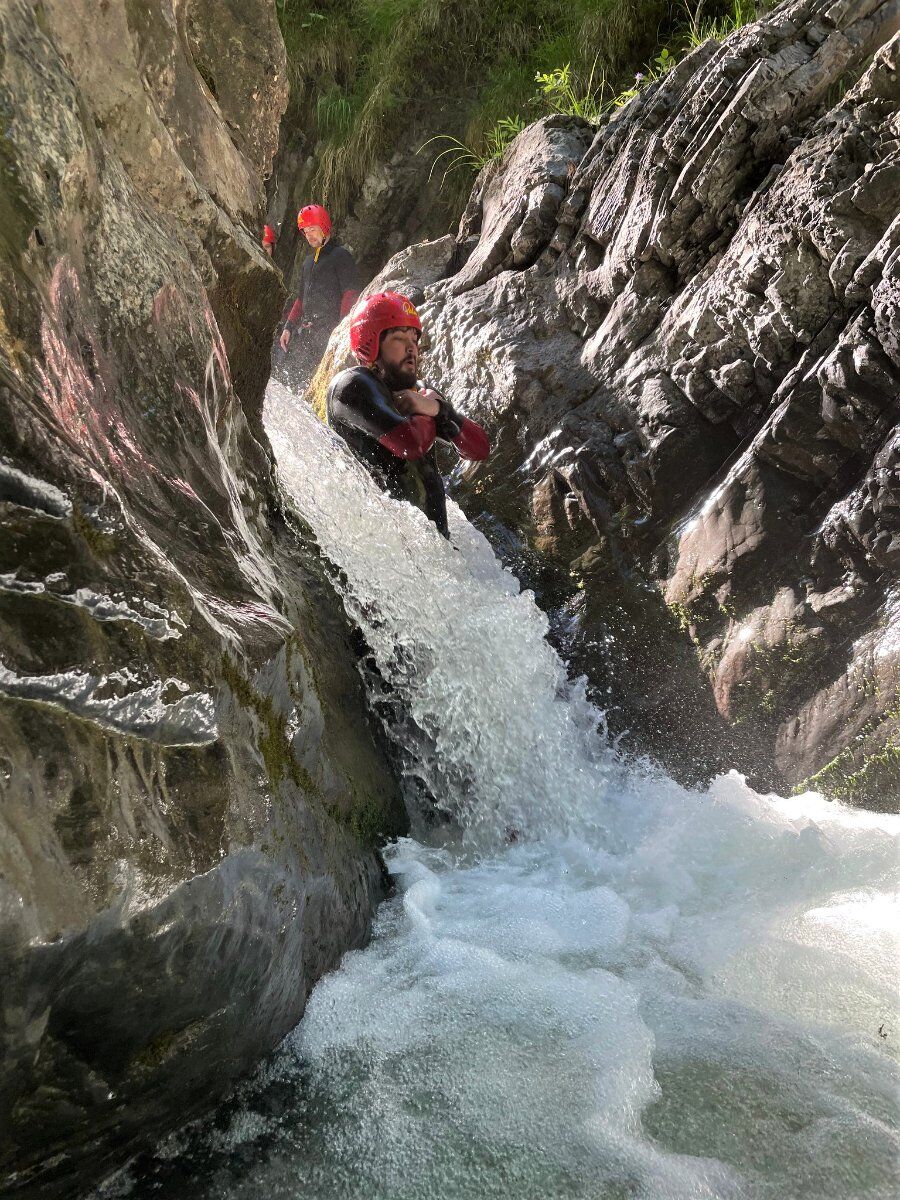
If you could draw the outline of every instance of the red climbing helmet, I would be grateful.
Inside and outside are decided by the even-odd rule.
[[[302,208],[299,212],[297,218],[298,229],[302,230],[312,226],[319,226],[326,238],[330,236],[331,228],[331,222],[329,214],[323,206],[316,204],[310,204]]]
[[[381,335],[388,330],[395,328],[414,328],[421,333],[422,327],[418,313],[408,298],[397,292],[383,292],[370,295],[353,315],[350,328],[350,342],[351,350],[362,365],[371,366],[378,357]]]

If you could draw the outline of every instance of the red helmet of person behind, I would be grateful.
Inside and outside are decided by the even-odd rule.
[[[380,348],[380,340],[383,333],[392,328],[414,328],[421,333],[422,327],[418,313],[408,298],[398,292],[384,292],[370,295],[352,316],[350,330],[350,342],[351,350],[362,365],[371,366],[377,359]]]
[[[310,204],[302,208],[299,212],[297,218],[298,229],[302,230],[312,226],[319,226],[326,238],[330,236],[331,228],[331,222],[329,214],[323,206],[316,204]]]

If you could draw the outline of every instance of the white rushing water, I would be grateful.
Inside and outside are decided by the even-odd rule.
[[[895,1197],[897,1185],[896,914],[890,889],[897,862],[897,818],[846,809],[812,794],[786,799],[758,796],[736,774],[721,778],[702,794],[617,761],[602,737],[601,722],[544,638],[548,620],[496,560],[487,542],[451,503],[451,544],[441,539],[420,512],[383,496],[332,434],[275,383],[268,394],[267,422],[286,491],[344,577],[347,607],[365,632],[415,796],[424,786],[452,819],[388,849],[399,894],[380,909],[373,941],[316,986],[303,1021],[276,1057],[215,1119],[172,1140],[138,1178],[126,1176],[109,1190],[160,1196],[410,1200],[488,1197],[683,1200],[726,1197],[825,1200]]]

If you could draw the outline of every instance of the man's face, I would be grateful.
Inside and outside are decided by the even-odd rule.
[[[382,335],[377,363],[381,366],[385,382],[393,391],[415,386],[418,376],[419,352],[419,331],[411,327],[402,327],[389,330]]]
[[[323,230],[318,226],[303,226],[302,232],[309,245],[314,249],[320,248],[325,243],[325,236]]]

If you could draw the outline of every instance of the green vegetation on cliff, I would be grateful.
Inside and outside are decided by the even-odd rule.
[[[545,0],[278,0],[279,17],[287,51],[292,92],[282,145],[315,152],[314,189],[340,220],[347,212],[372,169],[398,151],[411,155],[430,137],[446,134],[471,152],[466,161],[470,167],[499,152],[521,124],[558,109],[568,90],[571,111],[593,118],[605,101],[628,95],[638,71],[645,77],[673,62],[675,53],[708,36],[720,36],[748,18],[748,5],[740,0],[701,0],[700,7],[687,8],[682,0],[573,0],[563,5]],[[439,201],[448,215],[457,211],[471,184],[465,171]],[[428,155],[428,164],[441,147],[435,146]]]

